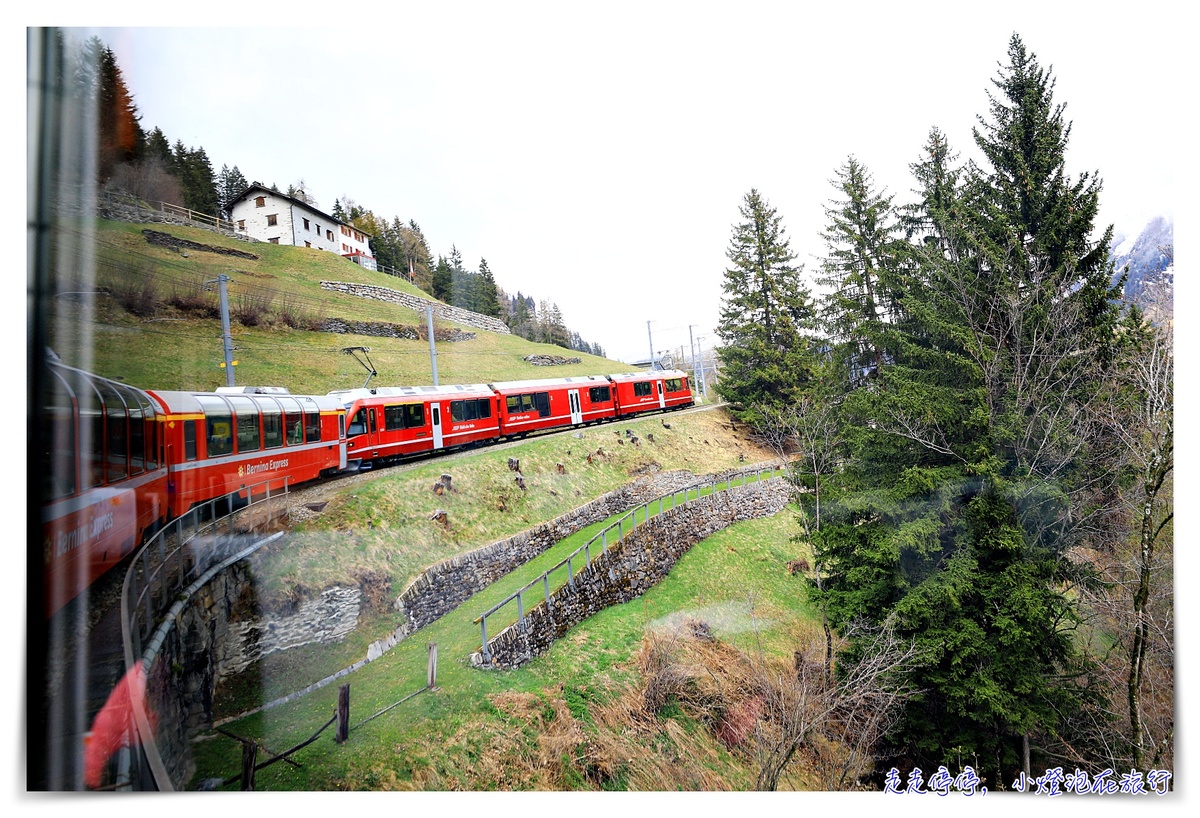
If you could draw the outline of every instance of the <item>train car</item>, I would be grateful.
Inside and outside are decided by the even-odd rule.
[[[488,384],[498,397],[501,435],[507,437],[517,436],[538,430],[588,424],[616,418],[616,404],[611,383],[601,375],[576,377],[502,382]]]
[[[653,371],[608,375],[608,380],[612,383],[617,403],[617,416],[626,417],[652,411],[679,409],[695,405],[686,373],[678,370],[655,370]]]
[[[348,468],[385,464],[411,455],[458,448],[498,439],[500,435],[495,394],[486,384],[468,385],[385,387],[338,390],[328,393],[345,407],[348,419]]]
[[[279,387],[228,387],[209,393],[152,390],[148,393],[160,406],[165,457],[168,465],[167,486],[171,518],[179,515],[200,503],[238,491],[275,491],[347,468],[345,407],[337,400],[324,396],[296,396]]]
[[[46,614],[50,617],[133,551],[167,519],[167,473],[157,407],[147,392],[63,364],[55,357],[47,361],[47,389],[40,403],[41,422],[47,424],[49,450],[42,452],[42,518]]]

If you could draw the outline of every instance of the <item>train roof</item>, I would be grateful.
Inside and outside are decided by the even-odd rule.
[[[453,397],[460,398],[491,396],[494,392],[485,384],[471,384],[467,385],[423,386],[413,386],[358,388],[332,391],[327,394],[342,401],[347,405],[355,400],[383,397],[422,398],[430,397],[437,398]]]
[[[262,394],[215,392],[195,392],[152,390],[148,393],[155,398],[168,412],[183,413],[191,413],[203,411],[198,397],[211,397],[223,399],[236,398],[248,398],[259,404],[270,404],[276,400],[285,401],[297,401],[301,407],[308,410],[329,411],[339,410],[344,408],[341,402],[326,396],[295,395],[289,394]]]
[[[686,377],[686,373],[679,370],[653,370],[609,375],[608,378],[614,382],[622,382],[641,381],[650,379],[669,378],[679,378]]]
[[[607,385],[607,379],[602,376],[575,376],[570,377],[539,379],[534,379],[492,383],[488,385],[497,392],[501,393],[531,389],[570,386],[577,387],[599,385]]]

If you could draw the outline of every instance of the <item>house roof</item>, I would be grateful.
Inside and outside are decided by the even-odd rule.
[[[372,235],[363,230],[326,213],[306,202],[265,186],[256,182],[250,185],[230,202],[230,206],[246,199],[258,192],[280,198],[296,206],[304,209],[334,224],[350,227],[368,237]]]

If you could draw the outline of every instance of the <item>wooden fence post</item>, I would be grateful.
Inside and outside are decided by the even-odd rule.
[[[339,687],[338,703],[337,708],[337,723],[335,739],[338,744],[345,743],[348,739],[350,716],[350,684],[344,684]]]
[[[437,642],[427,644],[428,654],[427,677],[427,688],[432,691],[437,689],[436,679],[437,675]]]
[[[256,742],[248,740],[243,740],[241,787],[242,791],[254,791],[254,783],[256,760],[258,746]]]

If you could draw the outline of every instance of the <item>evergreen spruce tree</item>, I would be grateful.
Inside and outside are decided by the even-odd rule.
[[[433,269],[432,256],[424,236],[416,220],[410,220],[407,225],[401,224],[398,218],[393,223],[393,227],[399,236],[401,245],[400,268],[406,271],[411,271],[413,282],[416,286],[428,293],[433,293]]]
[[[802,284],[782,223],[782,218],[754,188],[747,193],[739,210],[743,221],[735,226],[726,255],[732,265],[725,270],[720,320],[717,331],[722,343],[718,350],[723,366],[717,392],[732,405],[733,416],[752,424],[763,422],[760,406],[778,406],[789,402],[810,379],[813,363],[811,340],[801,333],[814,316],[809,291]]]
[[[485,258],[481,258],[478,272],[475,303],[472,309],[481,314],[496,317],[500,315],[500,306],[497,299],[497,286]]]
[[[182,186],[184,198],[184,206],[192,210],[209,215],[218,216],[219,202],[215,175],[204,148],[187,149],[181,141],[177,140],[173,152],[173,166]]]
[[[1071,589],[1083,574],[1066,555],[1087,536],[1095,509],[1089,504],[1110,478],[1100,461],[1107,446],[1090,414],[1118,338],[1120,316],[1103,250],[1108,240],[1090,241],[1100,183],[1087,174],[1073,183],[1064,173],[1068,128],[1052,98],[1053,81],[1015,35],[976,138],[986,166],[953,167],[953,153],[935,130],[915,167],[919,202],[905,212],[904,225],[913,241],[882,283],[895,308],[878,336],[891,359],[872,387],[852,396],[853,421],[846,427],[849,457],[839,481],[842,492],[813,541],[823,583],[809,588],[841,628],[859,617],[879,622],[891,616],[899,634],[914,640],[925,658],[912,683],[924,692],[911,701],[891,738],[893,758],[926,770],[961,766],[967,757],[992,787],[1011,784],[1031,751],[1034,770],[1055,766],[1053,757],[1036,758],[1038,748],[1064,741],[1080,749],[1087,736],[1071,734],[1072,720],[1093,704],[1098,691],[1073,636],[1080,619]]]
[[[431,293],[433,297],[446,303],[451,303],[453,280],[453,270],[449,261],[443,256],[439,256],[432,272],[431,281],[432,288]]]
[[[249,184],[236,165],[231,170],[227,165],[223,165],[221,170],[217,177],[217,188],[221,218],[228,219],[230,215],[230,208],[236,197],[246,190]]]
[[[838,170],[833,184],[841,196],[825,206],[830,223],[822,233],[827,249],[819,281],[829,289],[821,308],[823,325],[834,347],[835,359],[851,383],[856,384],[869,375],[882,371],[886,357],[886,329],[898,317],[899,229],[892,207],[892,198],[875,190],[870,172],[851,156]]]

